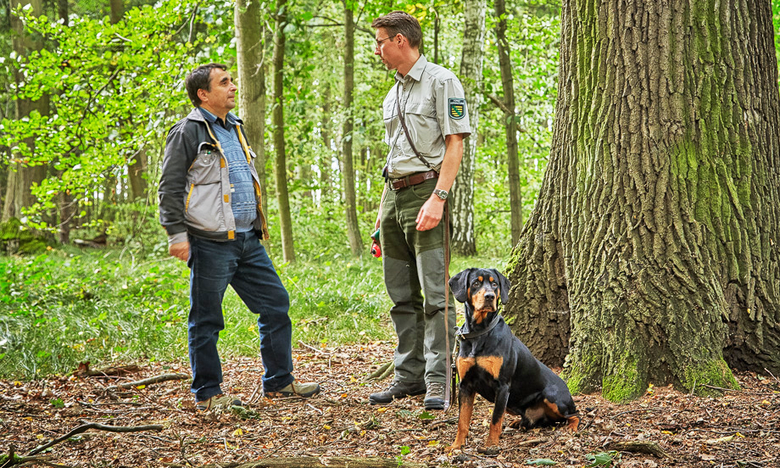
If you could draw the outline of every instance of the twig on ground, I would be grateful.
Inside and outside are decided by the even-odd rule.
[[[771,376],[780,384],[780,379],[777,378],[772,372],[765,368],[765,371]]]
[[[326,352],[311,346],[299,340],[298,343],[302,346],[313,351],[318,354],[328,355],[332,354],[327,352]]]
[[[706,384],[702,386],[704,387],[724,392],[741,392],[741,390],[737,389],[730,389]]]
[[[161,431],[164,427],[161,425],[152,425],[125,427],[121,426],[109,426],[96,423],[87,423],[76,428],[64,436],[53,440],[47,444],[37,447],[27,454],[28,457],[34,455],[43,451],[78,434],[85,432],[90,429],[95,429],[110,432],[121,433],[147,431],[148,430]]]
[[[427,425],[429,427],[434,427],[441,424],[445,424],[454,423],[458,421],[458,417],[456,416],[451,418],[439,420],[434,421]]]
[[[173,380],[184,380],[189,378],[189,375],[177,373],[175,374],[164,374],[149,378],[137,381],[124,383],[108,387],[106,391],[113,391],[119,389],[126,389],[136,387],[143,385],[148,385]]]
[[[383,380],[391,374],[394,370],[394,361],[389,361],[379,366],[377,370],[368,375],[365,379],[365,381],[369,381],[374,380],[379,381]]]

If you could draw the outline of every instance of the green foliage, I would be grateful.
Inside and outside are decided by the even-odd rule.
[[[409,455],[411,452],[411,448],[408,446],[399,446],[399,455],[396,456],[396,460],[399,467],[403,465],[403,461],[405,456]]]
[[[47,244],[45,240],[36,236],[32,231],[23,226],[20,220],[16,218],[10,218],[7,222],[0,224],[0,252],[5,253],[36,254],[42,252],[47,249]]]
[[[107,18],[72,16],[69,24],[42,16],[36,18],[24,10],[17,11],[30,32],[42,38],[48,47],[22,57],[12,51],[4,71],[15,70],[26,78],[15,87],[16,98],[39,99],[45,94],[49,96],[52,110],[48,116],[35,112],[20,120],[5,118],[0,121],[0,147],[10,147],[11,162],[29,166],[48,165],[52,170],[50,176],[32,188],[39,202],[28,208],[27,223],[39,229],[51,228],[44,213],[53,211],[57,194],[68,192],[81,207],[108,201],[104,199],[106,181],[125,179],[127,165],[138,152],[158,149],[171,124],[180,117],[177,111],[188,107],[188,100],[183,90],[183,75],[198,62],[213,60],[215,56],[228,61],[231,55],[232,20],[228,25],[222,19],[226,10],[231,11],[231,3],[213,3],[200,7],[198,19],[208,24],[196,22],[192,42],[186,41],[190,17],[198,2],[166,1],[129,9],[121,22],[112,25]],[[35,138],[35,151],[24,140],[28,138]]]
[[[189,271],[183,262],[154,255],[132,256],[129,249],[65,249],[52,250],[37,256],[0,257],[0,333],[0,378],[31,379],[74,371],[80,362],[107,363],[144,360],[165,361],[186,360]],[[294,346],[300,341],[319,346],[336,346],[343,343],[367,343],[379,340],[395,340],[388,312],[391,305],[383,284],[381,262],[369,256],[356,260],[348,256],[348,246],[292,265],[277,265],[278,272],[290,294]],[[258,334],[256,317],[248,311],[233,290],[229,288],[223,306],[226,326],[220,337],[220,351],[226,357],[233,355],[258,356]],[[498,265],[495,259],[454,258],[451,271],[476,265]]]

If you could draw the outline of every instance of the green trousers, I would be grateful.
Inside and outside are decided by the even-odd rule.
[[[444,220],[434,229],[427,231],[416,231],[416,218],[422,206],[430,197],[436,184],[436,179],[395,191],[388,189],[382,204],[382,213],[380,221],[380,240],[383,257],[384,278],[387,291],[394,305],[390,312],[399,343],[394,354],[396,380],[407,382],[445,383],[446,377],[446,354],[452,351],[446,349],[446,335],[449,334],[449,346],[453,348],[456,319],[456,311],[451,293],[447,322],[445,326],[445,291],[446,287],[444,236]]]

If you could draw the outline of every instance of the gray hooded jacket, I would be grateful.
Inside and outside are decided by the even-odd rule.
[[[170,130],[167,138],[160,182],[158,191],[159,199],[160,221],[167,232],[171,244],[187,240],[186,234],[213,240],[233,240],[235,236],[235,221],[232,210],[228,162],[214,133],[197,107],[186,117],[175,124]],[[261,239],[269,239],[266,222],[262,209],[260,183],[254,164],[255,154],[248,145],[241,119],[236,119],[239,139],[246,155],[254,183],[256,197],[257,217],[254,223],[254,230]]]

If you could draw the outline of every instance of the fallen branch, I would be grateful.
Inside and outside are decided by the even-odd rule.
[[[606,447],[607,450],[612,450],[639,453],[650,454],[660,458],[667,458],[671,459],[672,457],[663,450],[656,442],[648,441],[620,441],[616,442],[610,442]]]
[[[163,374],[161,375],[137,381],[124,383],[108,387],[106,391],[113,391],[119,389],[124,389],[136,387],[143,385],[147,385],[173,380],[182,380],[190,378],[185,374]]]
[[[64,436],[53,440],[47,444],[37,447],[27,454],[28,457],[34,455],[43,451],[78,434],[85,432],[90,429],[95,429],[110,432],[121,433],[147,431],[151,430],[160,431],[163,429],[163,425],[152,425],[127,427],[119,426],[109,426],[96,423],[88,423],[76,428]]]
[[[366,377],[364,381],[369,381],[373,380],[380,381],[384,379],[390,375],[395,369],[393,360],[383,364],[375,371]]]
[[[418,463],[406,462],[400,462],[395,459],[365,458],[352,457],[296,457],[292,458],[276,458],[250,462],[238,465],[231,465],[232,468],[339,468],[423,468],[428,465]],[[203,465],[201,468],[224,468],[229,465],[219,464]]]

